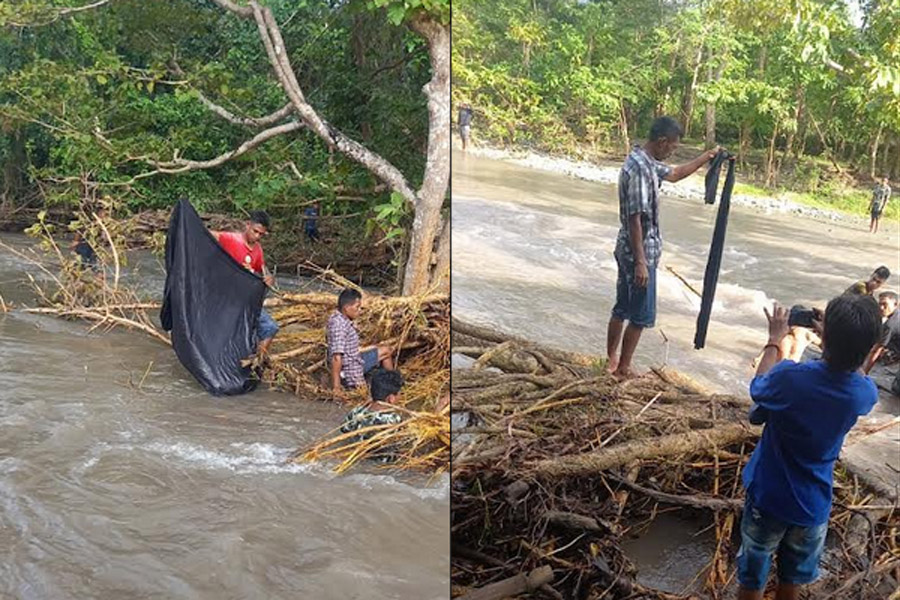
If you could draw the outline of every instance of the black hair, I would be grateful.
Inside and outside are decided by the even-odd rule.
[[[358,290],[351,288],[345,288],[340,294],[338,298],[338,309],[341,310],[346,306],[354,303],[362,298],[361,294]]]
[[[662,138],[666,138],[670,140],[675,140],[680,139],[683,135],[683,130],[676,120],[671,117],[663,116],[655,119],[651,125],[649,135],[649,141],[656,141]]]
[[[250,222],[262,225],[268,229],[270,226],[270,218],[267,212],[263,210],[258,210],[250,212]]]
[[[377,367],[370,373],[370,381],[369,385],[371,396],[374,401],[382,401],[390,396],[400,392],[404,384],[403,378],[399,371],[395,370],[389,370],[382,367]]]
[[[831,300],[826,307],[824,319],[824,341],[823,358],[831,370],[852,372],[859,368],[863,363],[872,348],[882,335],[882,324],[880,308],[872,296],[864,295],[842,295]]]
[[[890,277],[890,273],[889,269],[885,266],[881,266],[874,270],[873,274],[878,277],[885,281]]]
[[[886,291],[879,294],[879,299],[886,298],[889,300],[893,300],[896,304],[900,298],[896,292],[890,291]]]

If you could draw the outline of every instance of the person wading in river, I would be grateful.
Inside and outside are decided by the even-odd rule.
[[[651,125],[649,139],[643,146],[635,145],[621,170],[618,183],[620,228],[614,253],[618,267],[616,301],[608,326],[607,349],[609,371],[621,379],[635,376],[630,365],[643,329],[654,326],[656,311],[656,271],[662,248],[662,242],[659,227],[659,190],[662,180],[676,182],[692,174],[718,153],[719,147],[706,151],[689,163],[673,167],[661,164],[679,145],[682,131],[677,122],[669,117],[658,117]]]
[[[257,275],[262,276],[267,286],[271,287],[274,283],[274,277],[265,273],[265,262],[260,241],[268,232],[270,222],[268,214],[264,211],[252,211],[243,231],[239,232],[231,232],[209,231],[230,256],[243,267]],[[257,330],[259,340],[258,355],[263,358],[279,329],[278,325],[265,310],[261,309]]]
[[[846,434],[861,416],[868,414],[877,402],[878,392],[873,381],[858,371],[881,334],[881,314],[875,299],[864,295],[841,295],[829,302],[824,313],[824,322],[813,320],[813,326],[822,337],[823,359],[801,363],[782,359],[782,342],[789,332],[789,311],[776,304],[771,314],[765,309],[769,335],[763,358],[750,385],[750,394],[754,403],[750,412],[750,423],[765,424],[762,435],[743,473],[746,496],[741,525],[741,545],[736,558],[740,588],[737,600],[762,600],[773,556],[777,554],[778,582],[776,600],[792,600],[800,597],[801,586],[814,582],[818,576],[818,565],[824,548],[832,499],[833,470]]]

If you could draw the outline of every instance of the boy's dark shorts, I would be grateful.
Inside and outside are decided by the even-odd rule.
[[[633,264],[629,265],[626,261],[617,258],[618,270],[616,293],[616,303],[612,310],[613,317],[639,327],[648,328],[655,326],[656,310],[656,266],[648,266],[649,279],[646,287],[640,287],[636,285],[634,280],[635,268]]]

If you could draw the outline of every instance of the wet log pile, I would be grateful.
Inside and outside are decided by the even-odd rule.
[[[735,562],[743,501],[741,475],[761,431],[746,421],[749,399],[709,392],[688,378],[668,369],[655,369],[648,375],[620,384],[607,374],[601,359],[541,346],[453,318],[452,350],[475,361],[470,367],[452,371],[453,417],[451,510],[453,597],[486,600],[525,594],[530,598],[607,599],[643,598],[674,599],[735,597]],[[888,598],[900,577],[900,511],[859,484],[853,474],[839,467],[823,578],[810,590],[811,598]],[[622,541],[642,535],[659,514],[673,512],[708,525],[715,538],[714,550],[692,586],[675,593],[642,585],[635,565],[623,549]]]

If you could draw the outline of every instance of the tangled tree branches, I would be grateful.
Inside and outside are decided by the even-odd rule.
[[[467,598],[500,598],[488,593],[497,586],[548,567],[554,571],[552,583],[542,579],[532,596],[556,598],[720,598],[733,591],[742,490],[740,477],[760,430],[746,422],[747,399],[708,393],[682,375],[664,370],[620,385],[607,375],[597,359],[544,347],[453,319],[453,349],[476,360],[471,368],[453,371],[453,409],[465,426],[454,430],[451,505],[454,594]],[[889,584],[898,557],[897,516],[890,508],[872,509],[886,502],[866,493],[840,470],[837,502],[832,518],[835,541],[826,554],[827,575],[815,593],[827,594],[848,585],[837,597],[849,592],[875,600]],[[640,584],[637,569],[620,542],[644,529],[661,511],[662,506],[708,522],[716,540],[708,565],[697,575],[695,591],[681,595]]]

